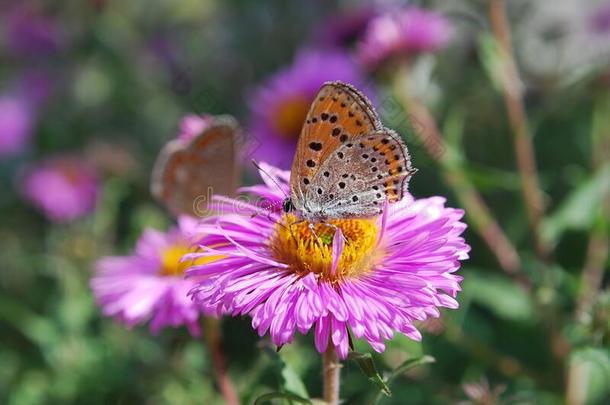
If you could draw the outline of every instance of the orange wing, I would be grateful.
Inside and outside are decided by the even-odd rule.
[[[370,101],[361,93],[352,86],[342,82],[328,82],[323,85],[316,96],[308,113],[300,135],[291,170],[291,197],[297,207],[307,193],[308,187],[324,161],[341,145],[354,138],[383,128],[381,123]]]

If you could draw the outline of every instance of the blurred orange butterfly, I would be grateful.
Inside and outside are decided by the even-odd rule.
[[[160,153],[155,163],[151,180],[151,191],[154,197],[161,202],[175,215],[184,214],[194,216],[207,216],[207,204],[213,194],[232,196],[236,192],[240,168],[237,157],[238,149],[238,140],[241,136],[241,131],[235,119],[228,116],[212,117],[212,123],[190,140],[176,139],[167,143]]]

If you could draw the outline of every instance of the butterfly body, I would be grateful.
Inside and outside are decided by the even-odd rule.
[[[369,100],[352,86],[341,82],[331,82],[323,85],[311,106],[301,133],[291,171],[291,189],[290,204],[284,206],[291,208],[298,217],[311,223],[324,222],[332,219],[363,218],[381,214],[386,201],[393,202],[400,200],[406,191],[409,179],[416,170],[412,168],[408,151],[399,135],[393,131],[383,127]]]

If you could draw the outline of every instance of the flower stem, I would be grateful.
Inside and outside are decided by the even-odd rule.
[[[599,208],[599,216],[600,220],[595,223],[590,231],[589,243],[581,277],[579,294],[577,298],[575,315],[577,320],[582,323],[593,322],[594,315],[592,311],[599,294],[607,262],[610,255],[610,224],[608,220],[610,216],[610,191],[606,190]],[[592,167],[594,174],[598,173],[606,167],[610,149],[610,126],[607,122],[607,116],[610,111],[610,96],[602,95],[595,100],[591,135]],[[592,378],[590,370],[579,362],[573,361],[568,364],[566,383],[565,400],[566,404],[580,404],[586,402],[586,391],[581,387],[588,387]]]
[[[607,221],[610,216],[610,191],[606,190],[605,194],[602,198],[601,205],[599,209],[599,220],[591,229],[588,249],[583,269],[581,275],[580,292],[577,300],[576,313],[577,318],[582,320],[590,310],[596,299],[601,285],[607,260],[610,254],[610,229]],[[607,122],[607,115],[610,111],[610,96],[599,96],[596,101],[593,119],[591,144],[592,154],[592,167],[595,175],[606,168],[607,162],[607,156],[610,156],[610,126]]]
[[[594,229],[591,233],[585,262],[581,277],[579,298],[578,296],[576,315],[580,319],[586,317],[598,296],[603,277],[606,262],[609,256],[609,249],[610,239],[607,231],[604,227],[600,226]],[[610,214],[610,198],[606,198],[604,202],[604,211]]]
[[[337,357],[334,345],[330,341],[327,349],[323,354],[323,377],[324,381],[323,390],[324,390],[323,395],[325,401],[330,405],[335,405],[339,404],[340,378],[340,374],[341,364]]]
[[[221,336],[220,321],[210,317],[205,317],[203,321],[204,325],[204,335],[209,351],[211,354],[214,372],[219,388],[224,398],[225,404],[230,405],[239,405],[239,399],[232,382],[227,372],[226,364],[221,341]]]
[[[535,249],[538,256],[545,262],[551,249],[541,236],[540,228],[544,212],[543,194],[540,187],[531,132],[528,122],[522,95],[522,82],[517,69],[513,52],[511,32],[506,13],[506,5],[504,0],[489,0],[489,14],[494,38],[498,47],[499,57],[499,76],[506,108],[510,125],[512,129],[517,165],[521,180],[522,191],[528,220],[532,233]]]
[[[523,84],[516,65],[512,43],[511,29],[507,17],[505,0],[489,0],[489,17],[493,35],[498,51],[498,74],[508,118],[513,134],[513,140],[517,166],[521,181],[521,186],[525,208],[534,246],[535,253],[541,262],[539,268],[543,278],[543,284],[548,288],[554,288],[551,272],[550,259],[551,247],[541,234],[541,227],[545,212],[542,190],[540,186],[531,132],[523,99]],[[556,303],[547,303],[537,302],[542,312],[542,318],[551,340],[550,345],[555,358],[557,368],[563,368],[570,349],[569,343],[563,335]]]

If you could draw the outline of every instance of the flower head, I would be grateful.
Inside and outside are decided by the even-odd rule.
[[[610,33],[610,1],[606,1],[595,9],[590,17],[590,27],[592,32],[600,36],[608,36]]]
[[[4,21],[6,25],[8,44],[14,54],[25,56],[33,56],[41,54],[48,54],[57,50],[59,46],[59,36],[58,27],[53,19],[28,6],[19,6],[8,10],[4,16],[0,16]]]
[[[206,115],[186,114],[181,120],[179,126],[179,132],[177,138],[187,142],[203,132],[207,128],[211,125],[213,121],[213,117],[210,115]]]
[[[352,46],[365,33],[369,23],[376,16],[376,10],[372,7],[361,7],[349,10],[345,10],[339,14],[333,15],[322,23],[318,31],[318,41],[321,46],[342,48]]]
[[[194,220],[183,216],[179,221],[179,227],[172,229],[166,233],[150,229],[144,231],[131,255],[115,257],[106,257],[99,260],[96,265],[96,273],[91,282],[91,287],[104,315],[113,317],[130,327],[150,321],[150,330],[155,333],[168,326],[176,327],[185,325],[193,336],[200,335],[199,320],[200,312],[188,296],[188,292],[195,284],[195,280],[184,279],[184,271],[190,264],[179,259],[193,249],[190,238]],[[199,259],[198,264],[212,259]]]
[[[30,69],[22,73],[20,78],[10,85],[9,90],[0,95],[0,158],[21,153],[27,148],[41,108],[48,99],[51,92],[51,84],[50,79],[43,70]]]
[[[571,84],[591,73],[597,74],[606,72],[610,61],[610,2],[606,0],[587,2],[576,0],[565,0],[561,2],[534,2],[520,21],[520,29],[515,32],[515,41],[521,45],[515,49],[526,73],[540,76],[557,81],[561,85]]]
[[[256,159],[266,161],[283,168],[288,168],[292,160],[298,137],[311,103],[321,85],[326,81],[341,80],[351,83],[362,89],[364,80],[363,75],[353,60],[345,54],[337,51],[303,51],[297,55],[292,65],[278,72],[259,88],[255,91],[251,100],[251,117],[250,121],[251,131],[259,146],[254,153]]]
[[[22,192],[25,198],[38,208],[51,220],[57,222],[71,221],[90,213],[95,207],[97,200],[100,186],[96,172],[88,163],[77,157],[65,156],[47,160],[27,170],[22,180]]]
[[[470,401],[462,401],[458,402],[459,405],[466,404],[501,404],[505,402],[502,397],[502,395],[506,390],[506,385],[498,385],[492,388],[487,378],[483,376],[477,381],[462,384],[462,389]]]
[[[363,40],[359,47],[359,57],[366,66],[374,67],[389,59],[399,57],[411,57],[423,53],[436,51],[446,45],[451,36],[452,30],[448,21],[438,13],[421,9],[411,5],[401,10],[381,15],[371,21]]]
[[[11,155],[17,154],[25,149],[30,139],[33,125],[34,116],[34,112],[29,103],[22,97],[8,95],[0,96],[0,158]]]
[[[332,220],[329,225],[316,224],[313,235],[306,223],[298,223],[291,214],[285,214],[278,209],[263,211],[255,205],[219,197],[215,200],[223,214],[204,220],[197,229],[205,235],[199,243],[211,251],[187,256],[192,259],[221,254],[224,258],[208,265],[191,267],[187,274],[202,277],[191,293],[204,311],[219,314],[226,312],[234,316],[251,315],[253,326],[261,336],[270,331],[272,341],[279,346],[291,342],[297,330],[304,334],[313,328],[317,350],[322,352],[332,343],[342,359],[346,357],[349,345],[348,328],[356,338],[365,338],[376,351],[384,351],[385,341],[398,332],[418,341],[422,337],[414,325],[415,321],[439,316],[438,307],[458,308],[456,297],[462,277],[454,274],[460,268],[460,261],[468,257],[469,248],[460,235],[467,226],[460,221],[463,211],[445,207],[443,198],[438,197],[416,200],[407,196],[400,202],[388,206],[381,218]],[[273,207],[279,206],[288,187],[288,173],[264,165],[266,184],[242,189],[264,199]],[[278,190],[276,184],[280,184],[283,190]]]

